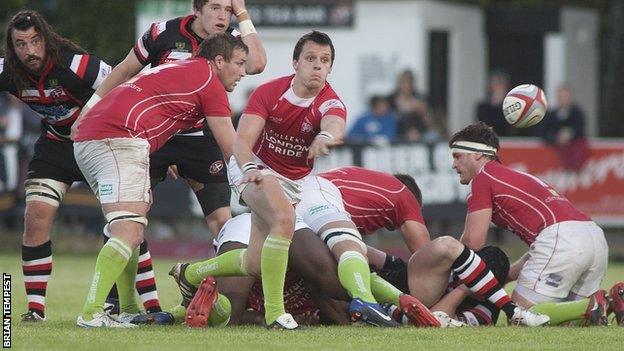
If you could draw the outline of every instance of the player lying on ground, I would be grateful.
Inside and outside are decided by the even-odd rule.
[[[505,254],[489,248],[480,255],[450,236],[443,236],[434,240],[412,255],[408,264],[408,278],[410,293],[419,299],[434,311],[440,310],[451,313],[463,303],[460,311],[480,315],[479,325],[496,322],[497,310],[502,308],[510,325],[538,326],[546,324],[549,320],[548,316],[532,312],[518,305],[512,301],[499,283],[499,279],[505,279],[507,275],[508,260]],[[456,313],[457,317],[462,317],[471,325],[475,324],[474,319],[464,313]],[[475,304],[473,300],[466,301],[471,295],[490,303]],[[449,280],[452,286],[458,286],[445,296],[449,286]],[[494,274],[490,268],[490,264],[498,270],[498,275]],[[490,262],[483,260],[481,255],[487,258]]]
[[[84,308],[77,320],[78,325],[84,327],[129,327],[133,325],[115,320],[103,312],[103,304],[113,284],[117,283],[120,300],[120,312],[130,314],[137,312],[133,289],[138,263],[138,246],[143,239],[143,230],[147,222],[146,215],[151,201],[149,171],[149,153],[154,152],[178,131],[191,127],[201,119],[205,119],[208,126],[214,133],[222,152],[228,156],[232,154],[232,145],[235,135],[226,91],[233,91],[236,84],[245,74],[244,65],[248,49],[242,41],[227,34],[215,34],[201,44],[195,58],[152,68],[116,88],[79,119],[73,127],[74,151],[79,166],[100,202],[111,231],[111,239],[104,245],[97,259],[94,276]]]
[[[348,324],[347,303],[350,299],[338,280],[337,265],[328,248],[302,221],[298,219],[289,254],[289,265],[284,296],[287,312],[292,313],[298,322],[302,321],[306,324],[316,324],[322,320],[340,324]],[[262,305],[263,296],[261,284],[253,277],[220,277],[218,281],[219,292],[227,296],[231,302],[232,310],[232,319],[230,324],[249,323],[258,322],[258,312],[263,312]],[[405,311],[411,325],[427,326],[431,325],[423,322],[423,315],[429,312],[423,307],[423,312],[411,306],[416,302],[418,306],[422,306],[410,296],[402,293],[374,274],[371,285],[373,295],[381,302],[395,304]],[[215,241],[219,255],[234,249],[247,247],[249,241],[251,220],[249,214],[242,214],[228,221]],[[216,288],[204,291],[199,290],[190,304],[188,315],[192,318],[187,318],[187,324],[192,323],[199,317],[209,315],[210,303],[217,294]],[[244,312],[249,305],[256,313]],[[210,277],[208,282],[203,282],[201,286],[214,283]],[[319,315],[327,318],[318,320]]]
[[[331,70],[335,56],[334,46],[329,36],[316,30],[301,37],[294,48],[292,64],[296,74],[279,78],[259,86],[251,96],[238,125],[233,156],[228,163],[228,174],[236,199],[248,205],[252,213],[252,228],[249,248],[234,250],[188,269],[178,265],[173,268],[171,273],[179,284],[184,300],[188,301],[201,281],[201,276],[222,276],[261,275],[265,297],[265,321],[268,328],[295,329],[299,326],[285,311],[283,301],[283,288],[288,259],[288,250],[294,230],[295,215],[293,205],[299,202],[301,179],[311,172],[315,158],[328,153],[330,148],[341,143],[345,128],[346,108],[326,79]],[[187,280],[191,285],[182,283]]]
[[[608,247],[602,229],[546,183],[532,175],[503,166],[497,155],[500,148],[498,137],[492,128],[483,123],[471,124],[453,135],[449,143],[453,158],[453,168],[458,172],[460,183],[469,185],[471,190],[467,200],[468,212],[461,241],[473,249],[479,249],[485,244],[490,223],[510,230],[530,246],[530,251],[511,267],[510,278],[518,281],[511,298],[522,306],[549,315],[554,325],[573,319],[584,318],[589,304],[594,311],[592,318],[594,324],[607,324],[606,312],[607,306],[606,291],[599,289],[606,272],[608,256]],[[566,304],[552,304],[566,301]]]
[[[313,230],[323,239],[338,261],[338,273],[341,283],[353,298],[350,307],[351,314],[359,316],[371,324],[391,326],[395,324],[387,314],[379,312],[381,308],[377,303],[372,289],[378,277],[370,274],[367,247],[361,239],[361,233],[371,234],[382,227],[390,229],[400,228],[408,247],[413,251],[429,239],[429,233],[424,225],[418,200],[420,192],[412,177],[404,176],[397,176],[356,167],[346,167],[306,178],[303,186],[302,200],[295,210]],[[424,308],[421,322],[439,326],[434,317]],[[393,301],[397,305],[407,305],[407,302]],[[425,307],[415,302],[414,308]]]

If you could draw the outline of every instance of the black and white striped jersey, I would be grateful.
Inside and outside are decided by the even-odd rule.
[[[69,141],[71,126],[79,115],[82,108],[101,83],[111,71],[111,67],[96,57],[86,53],[76,53],[68,51],[64,51],[61,56],[64,61],[62,65],[48,60],[41,73],[38,77],[29,75],[25,87],[19,88],[15,85],[9,73],[4,68],[4,59],[0,57],[0,91],[7,91],[25,103],[41,117],[44,131],[50,139]]]

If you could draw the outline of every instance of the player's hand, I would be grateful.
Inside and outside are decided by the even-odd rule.
[[[232,0],[232,10],[234,15],[235,15],[246,9],[244,0]]]
[[[168,171],[167,171],[169,175],[173,180],[177,180],[180,176],[179,177],[179,172],[176,165],[172,165],[168,167]]]
[[[310,146],[307,159],[314,159],[321,156],[325,156],[329,154],[329,149],[334,146],[342,144],[342,141],[326,138],[321,136],[317,136],[314,140]]]
[[[258,184],[262,181],[263,177],[262,173],[258,170],[257,169],[255,170],[251,170],[247,172],[243,175],[242,183],[253,183],[251,182]]]

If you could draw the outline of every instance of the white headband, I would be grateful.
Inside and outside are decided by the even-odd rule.
[[[497,149],[491,146],[481,143],[465,141],[455,141],[451,146],[451,152],[466,153],[480,153],[492,156],[496,156]]]

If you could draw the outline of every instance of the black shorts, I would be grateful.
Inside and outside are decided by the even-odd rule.
[[[58,141],[47,138],[43,135],[35,142],[34,153],[28,167],[27,179],[40,178],[51,179],[62,182],[69,185],[76,181],[85,181],[85,180],[75,160],[73,149],[73,143],[69,141]]]
[[[216,209],[230,205],[230,188],[227,176],[227,172],[221,151],[214,137],[198,136],[181,136],[175,135],[165,145],[150,156],[150,176],[152,180],[152,187],[166,178],[168,166],[176,165],[180,176],[186,179],[195,181],[204,184],[204,189],[195,193],[203,211],[206,216]]]

